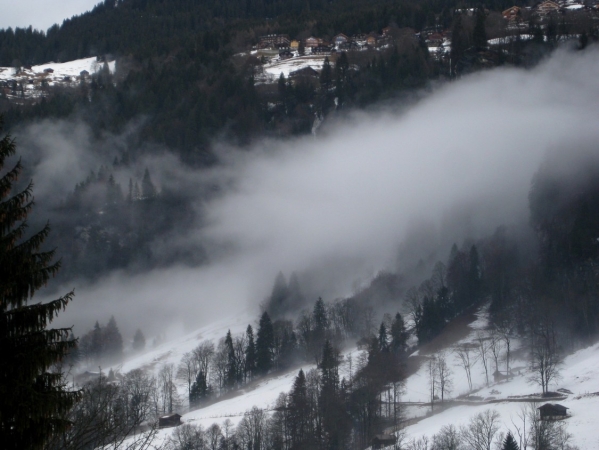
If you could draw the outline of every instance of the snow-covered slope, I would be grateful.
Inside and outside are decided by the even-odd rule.
[[[599,449],[599,431],[594,420],[599,412],[599,343],[578,351],[564,359],[559,379],[550,384],[550,390],[560,392],[564,397],[556,399],[543,399],[538,385],[532,384],[526,360],[520,359],[525,352],[515,352],[517,356],[511,363],[514,375],[511,380],[494,383],[491,378],[490,386],[486,386],[484,371],[481,362],[475,363],[472,368],[473,390],[470,394],[475,400],[464,399],[464,394],[468,393],[467,379],[464,370],[456,356],[451,353],[446,354],[453,374],[452,378],[454,389],[451,397],[462,397],[459,401],[449,400],[447,405],[436,404],[435,409],[440,412],[431,411],[430,404],[423,404],[429,401],[429,379],[425,365],[407,380],[404,400],[424,403],[407,406],[406,418],[416,418],[416,423],[405,428],[407,440],[417,439],[423,436],[430,438],[444,426],[452,424],[457,427],[467,424],[473,416],[488,409],[496,410],[500,415],[501,429],[505,434],[509,430],[517,437],[516,427],[522,428],[521,413],[532,401],[536,402],[535,408],[546,403],[558,403],[568,408],[567,431],[572,434],[572,444],[583,450]],[[459,343],[474,342],[476,333],[486,325],[486,315],[484,311],[478,313],[478,320],[471,324],[472,331],[468,337]],[[516,351],[518,343],[511,349]]]
[[[468,325],[470,332],[444,351],[452,373],[453,390],[444,405],[436,404],[432,414],[429,402],[429,379],[425,363],[406,380],[404,397],[406,419],[412,419],[404,430],[407,440],[434,435],[445,425],[452,424],[457,427],[467,424],[472,416],[491,408],[500,414],[501,432],[516,431],[515,426],[521,426],[519,415],[531,399],[540,400],[539,386],[529,383],[530,374],[525,360],[521,359],[526,352],[518,352],[519,342],[512,342],[513,358],[510,365],[514,374],[512,380],[495,383],[491,379],[488,387],[482,364],[478,361],[472,365],[473,389],[470,393],[467,379],[458,357],[450,350],[456,345],[473,342],[487,324],[488,311],[484,308],[477,313],[477,318]],[[599,433],[596,429],[594,418],[599,411],[599,343],[564,358],[561,378],[550,386],[551,390],[565,389],[564,398],[548,401],[557,402],[569,408],[568,431],[573,435],[572,442],[582,450],[599,449]],[[221,425],[228,420],[235,427],[245,412],[254,406],[271,411],[280,392],[289,392],[300,366],[287,371],[252,383],[214,403],[204,407],[183,413],[182,421],[207,427],[214,423]],[[185,353],[191,350],[204,340],[212,340],[215,344],[230,330],[234,336],[244,332],[248,324],[256,325],[255,311],[243,311],[214,323],[130,359],[116,369],[124,373],[137,368],[143,368],[156,374],[162,365],[170,363],[177,365]],[[159,430],[156,443],[166,441],[173,431],[173,428]],[[177,386],[181,397],[186,398],[186,386],[180,379]],[[346,357],[350,352],[355,362],[359,351],[353,348],[343,353]],[[302,367],[306,372],[316,366],[305,363]],[[424,360],[429,356],[419,352],[419,357]],[[346,367],[341,367],[341,374],[345,375]],[[546,401],[540,401],[538,407]]]

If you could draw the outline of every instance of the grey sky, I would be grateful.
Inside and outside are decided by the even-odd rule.
[[[46,30],[55,23],[61,24],[64,19],[83,13],[93,8],[101,0],[0,0],[0,28],[17,27],[25,28],[30,25],[37,29]]]

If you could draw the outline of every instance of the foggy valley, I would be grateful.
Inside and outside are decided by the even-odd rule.
[[[475,4],[426,0],[320,1],[107,0],[44,31],[35,28],[53,19],[12,6],[5,21],[31,20],[33,28],[0,28],[0,348],[0,447],[10,450],[375,450],[598,450],[599,304],[599,84],[599,4],[577,0]],[[59,17],[86,6],[70,2],[52,11]]]
[[[595,53],[578,54],[562,51],[534,70],[503,69],[474,75],[435,90],[408,110],[397,114],[384,109],[369,113],[354,113],[318,137],[261,141],[249,151],[221,146],[224,164],[213,169],[195,170],[186,167],[162,148],[130,168],[114,171],[120,186],[127,186],[128,179],[148,166],[158,188],[185,192],[191,200],[184,206],[197,212],[194,223],[179,233],[176,224],[166,237],[158,236],[151,246],[159,255],[163,246],[202,248],[208,253],[207,262],[191,268],[173,262],[169,267],[133,274],[117,271],[91,284],[74,280],[57,291],[76,286],[77,299],[58,320],[65,324],[81,324],[83,330],[118,313],[119,324],[130,336],[139,327],[150,330],[164,327],[165,317],[188,331],[236,307],[255,309],[268,295],[277,272],[298,273],[308,297],[332,299],[350,295],[366,285],[378,271],[410,272],[421,259],[428,263],[418,276],[423,277],[432,269],[430,261],[447,258],[451,244],[483,238],[504,224],[514,235],[526,239],[530,235],[528,197],[532,178],[547,154],[558,153],[577,161],[580,149],[592,148],[599,132],[591,123],[599,89],[593,75],[598,65]],[[15,134],[22,151],[25,165],[32,167],[36,199],[42,208],[52,205],[42,220],[72,191],[73,185],[103,164],[110,165],[117,149],[126,145],[126,137],[107,137],[106,142],[94,142],[84,124],[59,122],[35,124]],[[101,191],[94,207],[101,209],[104,199]],[[139,309],[149,312],[140,321]],[[210,188],[218,192],[206,200]]]

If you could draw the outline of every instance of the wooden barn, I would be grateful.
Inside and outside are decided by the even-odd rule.
[[[374,437],[372,441],[372,449],[381,449],[390,446],[395,445],[396,441],[396,436],[391,434],[379,434]]]
[[[176,413],[172,414],[171,414],[163,416],[159,418],[159,428],[175,427],[176,426],[181,425],[181,420],[180,420],[182,416]]]
[[[557,420],[565,418],[568,416],[567,413],[568,408],[558,404],[553,404],[547,403],[538,408],[541,420]]]

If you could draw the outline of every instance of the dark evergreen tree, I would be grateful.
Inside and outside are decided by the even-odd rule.
[[[261,374],[265,374],[272,368],[273,360],[274,336],[274,329],[270,317],[266,311],[262,315],[259,324],[259,329],[257,334],[256,347],[256,371]]]
[[[450,52],[451,74],[454,77],[459,75],[461,71],[461,64],[465,51],[467,47],[467,43],[464,35],[464,31],[461,14],[457,13],[455,17],[452,29],[451,42],[452,43]]]
[[[326,338],[329,324],[325,305],[321,297],[316,302],[313,309],[312,318],[313,325],[312,338],[317,345],[321,348]]]
[[[321,373],[321,387],[319,399],[319,408],[322,420],[322,436],[320,437],[322,444],[322,448],[333,449],[343,449],[347,447],[344,445],[349,428],[349,417],[346,412],[343,397],[340,392],[340,387],[338,371],[339,361],[339,355],[337,350],[332,346],[331,342],[327,339],[324,344],[322,352],[322,358],[319,365]]]
[[[123,354],[123,341],[114,316],[112,316],[102,332],[102,345],[103,355],[107,361],[112,362],[121,361]]]
[[[102,356],[103,358],[104,348],[103,331],[97,320],[92,331],[91,330],[91,335],[89,353],[89,358],[99,363],[100,363]]]
[[[338,353],[329,340],[327,339],[323,345],[322,356],[319,367],[321,372],[321,380],[322,390],[328,390],[332,392],[336,392],[339,385],[338,367],[339,365],[339,357]]]
[[[0,369],[0,439],[3,449],[41,449],[52,435],[65,432],[72,424],[64,417],[80,396],[79,392],[68,391],[62,372],[52,369],[75,345],[75,341],[68,339],[71,328],[46,329],[59,312],[64,309],[73,297],[72,292],[58,299],[45,303],[29,304],[35,292],[52,278],[60,268],[60,262],[52,263],[54,251],[40,251],[41,247],[50,232],[49,225],[25,239],[26,219],[33,206],[31,182],[23,191],[13,193],[14,185],[23,169],[19,161],[0,177],[0,347],[2,351],[2,363]],[[15,143],[8,135],[0,141],[0,171],[4,169],[8,159],[15,154]]]
[[[150,174],[148,169],[146,167],[142,181],[141,192],[141,196],[145,199],[152,198],[156,196],[156,189],[151,179]]]
[[[311,429],[310,425],[311,419],[311,407],[306,385],[306,380],[304,372],[300,369],[289,395],[289,401],[288,405],[289,413],[289,431],[291,443],[291,448],[298,449],[308,446],[303,445],[305,441],[311,438]]]
[[[407,347],[407,340],[409,335],[405,328],[405,324],[403,319],[399,311],[395,316],[395,317],[392,323],[390,333],[391,337],[390,350],[395,354],[404,355],[406,351]]]
[[[296,273],[292,273],[289,280],[287,292],[288,292],[287,303],[287,308],[291,311],[298,310],[304,305],[305,299],[302,292],[298,278]]]
[[[228,330],[225,340],[225,345],[227,352],[227,359],[226,378],[225,383],[229,388],[233,388],[236,383],[238,375],[237,363],[235,355],[235,351],[233,346],[233,342],[230,330]]]
[[[286,280],[282,272],[279,272],[275,280],[271,294],[267,302],[267,309],[269,313],[273,318],[277,318],[283,315],[286,311],[288,307],[287,305],[288,295],[288,288]]]
[[[509,431],[503,443],[502,450],[520,450],[518,445],[515,439],[511,433]]]
[[[140,329],[137,329],[133,339],[133,349],[136,351],[143,351],[145,348],[146,342],[145,337]]]
[[[487,48],[487,36],[485,27],[486,15],[484,8],[482,6],[477,8],[476,13],[475,24],[472,37],[472,41],[475,48],[479,50],[483,50]]]
[[[247,345],[245,351],[245,361],[244,368],[245,376],[246,380],[253,378],[256,370],[256,351],[253,330],[249,324],[246,330]]]
[[[469,257],[468,289],[469,297],[468,306],[476,304],[482,299],[482,271],[478,251],[475,245],[473,245],[470,250]]]
[[[381,324],[379,328],[378,343],[379,347],[379,351],[384,352],[388,352],[389,350],[389,345],[387,331],[386,327],[383,321]]]
[[[189,396],[189,401],[190,405],[197,405],[201,403],[201,401],[207,398],[209,394],[209,387],[207,381],[206,374],[201,370],[197,373],[196,379],[192,385]]]
[[[321,88],[324,92],[328,92],[328,89],[332,86],[333,76],[333,71],[328,57],[325,57],[324,63],[320,75],[320,80]]]

